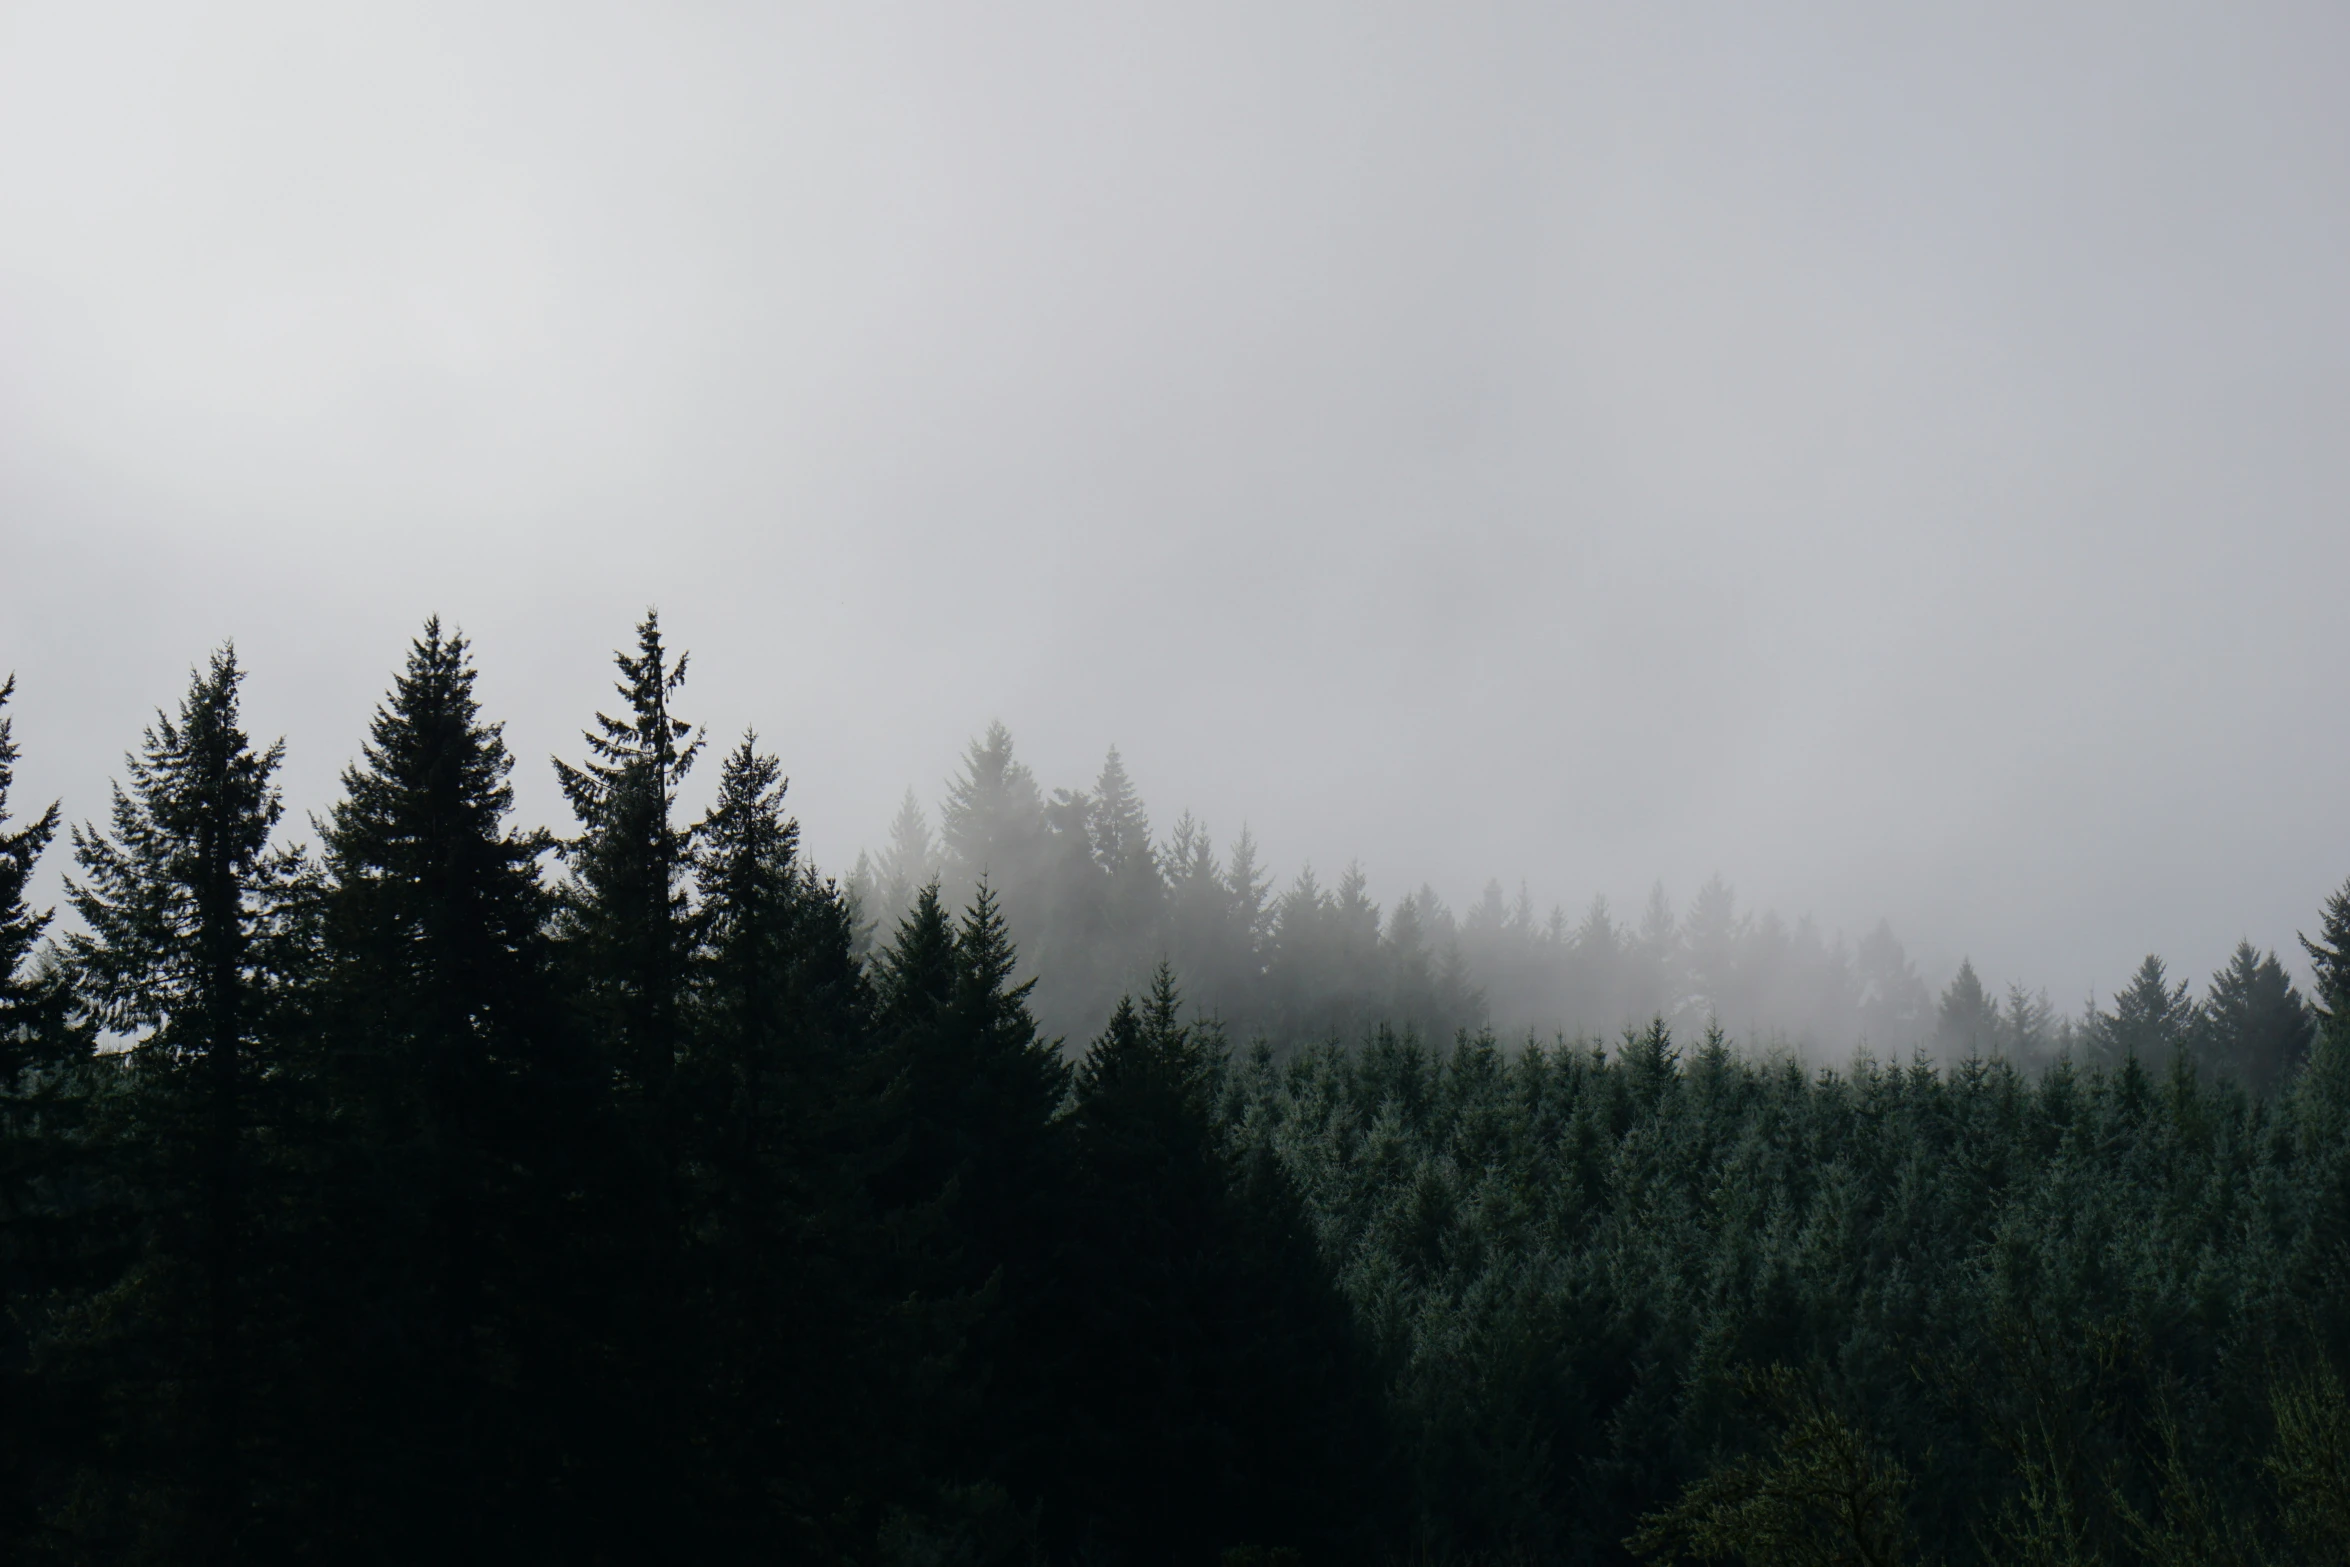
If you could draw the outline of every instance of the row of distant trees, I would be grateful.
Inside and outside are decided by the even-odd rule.
[[[2317,1032],[2319,1012],[2303,997],[2273,950],[2265,953],[2243,940],[2197,1000],[2185,980],[2173,981],[2161,958],[2150,954],[2106,1007],[2091,1003],[2078,1019],[2056,1015],[2045,996],[2011,984],[2003,1000],[1995,1000],[1967,961],[1941,997],[1934,1038],[1944,1059],[1999,1055],[2035,1067],[2065,1056],[2113,1067],[2130,1058],[2160,1064],[2182,1057],[2204,1074],[2231,1077],[2258,1093],[2271,1093],[2307,1058]]]
[[[1186,813],[1163,839],[1114,747],[1090,790],[1042,789],[999,723],[971,743],[940,807],[937,835],[909,789],[880,852],[860,855],[847,886],[868,928],[886,931],[934,883],[953,901],[990,886],[1037,978],[1036,1008],[1048,1029],[1081,1038],[1163,959],[1183,977],[1188,993],[1239,1038],[1262,1037],[1286,1045],[1354,1036],[1380,1022],[1437,1040],[1490,1025],[1502,1037],[1606,1037],[1659,1017],[1686,1033],[1717,1023],[1753,1047],[1785,1046],[1818,1060],[1843,1060],[1860,1045],[1898,1059],[1923,1049],[1947,1061],[1981,1053],[2035,1068],[2062,1055],[2111,1065],[2132,1054],[2161,1065],[2178,1052],[2266,1092],[2308,1051],[2315,1019],[2276,956],[2243,943],[2198,1001],[2152,956],[2106,1006],[2066,1015],[2020,984],[1994,995],[1967,961],[1937,1000],[1884,920],[1851,946],[1805,919],[1746,913],[1718,875],[1679,911],[1658,885],[1637,922],[1620,922],[1602,896],[1574,921],[1560,907],[1540,916],[1524,887],[1512,900],[1497,880],[1459,917],[1426,886],[1381,910],[1357,864],[1326,887],[1309,867],[1278,891],[1245,827],[1221,855],[1207,828]]]

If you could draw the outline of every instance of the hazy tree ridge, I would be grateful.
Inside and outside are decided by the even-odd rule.
[[[2109,1007],[2063,1023],[2022,992],[1994,998],[1967,967],[1931,1008],[1913,982],[1902,1003],[1950,1058],[1821,1071],[1659,1015],[1608,1040],[1506,1050],[1477,1029],[1476,933],[1512,929],[1550,964],[1579,949],[1505,908],[1445,926],[1431,899],[1376,911],[1356,876],[1270,898],[1244,840],[1221,865],[1194,829],[1158,845],[1122,768],[1085,795],[1043,795],[991,734],[946,802],[942,868],[909,810],[865,897],[895,913],[877,933],[801,853],[778,762],[753,736],[713,749],[686,715],[686,665],[648,616],[561,782],[575,818],[567,837],[516,826],[502,730],[479,710],[467,643],[428,622],[305,849],[285,841],[278,752],[243,729],[240,664],[224,649],[143,735],[105,821],[72,827],[71,929],[24,902],[59,815],[8,816],[15,749],[0,717],[0,1557],[56,1562],[565,1560],[956,1563],[2341,1561],[2350,1538],[2350,886],[2318,913],[2310,1005],[2273,958],[2244,947],[2198,1001],[2151,958]],[[1773,947],[1712,888],[1674,929],[1673,986]],[[1104,1005],[1074,1051],[1039,1025],[1019,941]],[[715,803],[688,821],[677,792],[694,767],[717,770]],[[1245,1044],[1202,1012],[1253,1019]]]
[[[1501,1038],[1603,1038],[1659,1017],[1685,1033],[1719,1024],[1749,1048],[1785,1047],[1816,1061],[1843,1062],[1857,1046],[1903,1060],[1921,1049],[1948,1063],[1976,1053],[2033,1068],[2068,1055],[2115,1065],[2127,1054],[2166,1064],[2175,1050],[2264,1089],[2306,1052],[2312,1021],[2280,963],[2245,944],[2197,1002],[2151,956],[2106,1008],[2061,1016],[2042,993],[1988,991],[1969,962],[1936,1000],[1885,920],[1851,946],[1811,922],[1745,912],[1719,875],[1678,910],[1658,884],[1636,920],[1621,920],[1601,896],[1573,920],[1562,907],[1540,915],[1524,886],[1511,898],[1497,880],[1459,917],[1425,886],[1382,911],[1354,863],[1326,887],[1309,867],[1278,888],[1245,826],[1225,851],[1188,812],[1155,840],[1147,808],[1114,747],[1090,790],[1042,789],[999,722],[971,743],[940,807],[937,833],[908,789],[881,850],[860,855],[847,886],[868,931],[885,934],[933,882],[954,905],[988,884],[1037,980],[1033,1006],[1049,1031],[1082,1040],[1163,961],[1182,976],[1188,996],[1238,1039],[1267,1038],[1279,1048],[1358,1036],[1380,1023],[1436,1041],[1489,1026]]]

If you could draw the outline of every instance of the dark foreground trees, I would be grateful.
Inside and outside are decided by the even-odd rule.
[[[539,1337],[523,1295],[532,1237],[522,1224],[550,1037],[547,900],[537,875],[546,837],[511,829],[511,763],[498,726],[481,718],[467,643],[429,621],[373,721],[361,759],[343,774],[344,797],[321,825],[326,889],[319,1034],[307,1067],[312,1151],[325,1215],[322,1263],[311,1270],[313,1312],[338,1373],[324,1438],[336,1448],[332,1528],[373,1535],[391,1555],[427,1556],[508,1534],[498,1517],[518,1480],[516,1455],[540,1441],[514,1391],[519,1368]]]
[[[76,928],[55,946],[28,895],[57,816],[6,816],[15,753],[0,709],[0,1548],[8,1561],[1099,1563],[1802,1561],[2325,1562],[2350,1547],[2350,1046],[2340,974],[2350,888],[2311,937],[2323,1011],[2304,1005],[2277,958],[2243,946],[2198,1001],[2156,961],[2075,1029],[2019,990],[1998,1001],[1969,969],[1939,1008],[1953,1058],[1821,1073],[1656,1019],[1614,1041],[1504,1047],[1449,1027],[1467,991],[1430,901],[1379,915],[1358,874],[1272,900],[1246,841],[1226,868],[1191,823],[1162,851],[1120,765],[1084,794],[1041,795],[998,734],[974,751],[944,827],[951,862],[1005,868],[943,898],[915,819],[891,859],[908,900],[883,931],[803,857],[780,762],[748,736],[721,758],[706,813],[680,804],[700,734],[673,710],[685,666],[649,617],[618,661],[620,705],[560,775],[577,824],[565,843],[513,824],[509,758],[462,639],[429,622],[409,650],[309,854],[281,842],[276,752],[244,735],[234,657],[212,658],[134,756],[107,825],[74,832]],[[1233,1049],[1162,964],[1136,997],[1108,995],[1077,1052],[1042,1030],[1010,928],[1048,855],[1083,896],[1042,921],[1049,947],[1105,985],[1151,930],[1306,1031]],[[1680,949],[1669,908],[1624,931],[1601,909],[1541,950],[1602,985],[1685,958],[1725,995],[1769,982],[1752,957],[1807,939],[1740,916],[1717,884]],[[1869,1016],[1931,1026],[1925,989],[1886,934],[1864,944]],[[1492,954],[1538,952],[1497,889],[1465,929]]]
[[[1061,1291],[1068,1305],[1059,1343],[1064,1441],[1058,1479],[1072,1502],[1057,1531],[1063,1548],[1115,1560],[1211,1561],[1221,1546],[1310,1548],[1317,1559],[1358,1559],[1377,1550],[1384,1497],[1380,1412],[1343,1302],[1316,1260],[1311,1224],[1284,1167],[1265,1150],[1236,1140],[1220,1109],[1228,1056],[1217,1028],[1185,1023],[1171,973],[1162,966],[1141,1006],[1123,999],[1079,1067],[1068,1125],[1073,1166]]]
[[[240,726],[241,668],[225,649],[196,674],[175,718],[159,713],[114,795],[110,830],[78,826],[71,835],[81,875],[70,896],[84,927],[66,942],[78,1000],[94,1027],[129,1041],[122,1078],[98,1110],[123,1208],[108,1215],[139,1241],[122,1274],[63,1331],[59,1352],[79,1357],[103,1396],[108,1463],[82,1476],[79,1515],[126,1551],[170,1539],[192,1560],[238,1561],[255,1547],[256,1474],[303,1439],[261,1346],[286,1334],[298,1228],[256,1222],[285,1195],[284,1137],[292,1109],[286,1065],[304,1033],[307,976],[315,967],[315,893],[301,858],[271,846],[283,807],[272,781],[283,747],[255,751]]]
[[[410,647],[309,853],[279,840],[278,752],[245,738],[234,655],[216,655],[131,761],[108,826],[75,831],[77,930],[56,950],[24,896],[56,826],[54,809],[0,835],[0,1284],[7,1291],[0,1522],[10,1560],[1020,1560],[1113,1537],[1151,1553],[1097,1493],[1140,1494],[1070,1433],[1078,1405],[1103,1452],[1145,1454],[1173,1394],[1103,1402],[1094,1393],[1120,1342],[1095,1244],[1153,1184],[1073,1119],[1071,1069],[1037,1028],[993,892],[956,915],[929,893],[869,964],[854,908],[801,857],[779,763],[748,738],[723,759],[709,813],[685,820],[677,795],[701,742],[672,708],[685,671],[650,616],[618,663],[621,707],[591,728],[586,761],[557,769],[579,825],[566,843],[512,824],[511,756],[480,707],[467,643],[432,621]],[[1292,1359],[1271,1334],[1311,1335],[1344,1318],[1294,1200],[1251,1229],[1253,1194],[1287,1189],[1232,1157],[1210,1092],[1212,1050],[1179,1096],[1191,1160],[1176,1184],[1241,1249],[1209,1301],[1224,1440],[1258,1443],[1244,1397]],[[1285,1546],[1308,1513],[1269,1504],[1253,1465],[1191,1464],[1164,1506],[1182,1559],[1212,1559],[1230,1526]],[[1161,1247],[1149,1267],[1178,1279],[1199,1256]],[[16,756],[0,726],[0,810]]]

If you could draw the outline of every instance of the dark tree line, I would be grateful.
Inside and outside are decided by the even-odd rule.
[[[853,896],[803,856],[779,761],[749,736],[719,755],[684,713],[686,665],[648,615],[562,784],[575,824],[563,839],[514,823],[510,757],[460,636],[425,625],[306,849],[284,841],[278,750],[244,732],[234,654],[215,655],[132,753],[106,822],[71,829],[70,929],[26,901],[60,816],[7,817],[14,749],[0,711],[0,1558],[60,1562],[476,1561],[1225,1564],[1390,1561],[2339,1561],[2350,1532],[2350,887],[2309,942],[2316,1006],[2248,945],[2197,1002],[2152,959],[2107,1008],[2070,1022],[2019,990],[1995,1004],[1968,967],[1934,1010],[1887,933],[1861,970],[1907,979],[1849,1002],[1895,1008],[1946,1057],[1825,1072],[1676,1026],[1705,974],[1765,986],[1770,952],[1836,950],[1737,913],[1718,882],[1685,918],[1540,926],[1494,897],[1459,923],[1424,895],[1381,915],[1356,875],[1272,897],[1245,836],[1222,861],[1191,823],[1160,844],[1115,757],[1093,792],[1045,796],[991,733],[949,796],[941,865],[909,804],[890,860]],[[1651,1019],[1615,1037],[1504,1049],[1476,1026],[1516,960],[1524,986],[1646,975]],[[1041,1029],[1023,950],[1095,1007],[1074,1050]],[[678,790],[694,766],[717,768],[714,803],[687,820]]]
[[[676,787],[705,748],[677,708],[686,668],[648,617],[577,763],[557,765],[577,826],[567,839],[514,827],[506,745],[478,708],[466,642],[431,623],[413,645],[308,853],[280,842],[279,752],[243,732],[234,654],[216,655],[130,758],[108,822],[73,830],[75,931],[53,947],[23,895],[59,824],[54,809],[0,837],[0,1198],[1,1554],[15,1561],[806,1560],[1208,1559],[1236,1544],[1343,1555],[1368,1537],[1373,1388],[1284,1172],[1241,1153],[1215,1114],[1221,1045],[1180,1020],[1171,988],[1124,1012],[1075,1070],[1035,1025],[996,898],[981,888],[959,915],[925,894],[867,963],[845,897],[801,856],[778,762],[748,737],[721,759],[712,809],[681,820]],[[0,726],[0,805],[14,755]]]

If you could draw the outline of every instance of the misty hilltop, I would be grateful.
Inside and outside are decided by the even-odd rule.
[[[2243,942],[2197,1003],[2154,955],[2114,984],[2112,1005],[2067,1016],[2021,984],[1989,993],[1969,961],[1940,992],[1931,990],[1883,919],[1854,945],[1809,920],[1745,912],[1717,874],[1679,911],[1657,883],[1637,921],[1619,920],[1601,895],[1575,920],[1557,905],[1540,916],[1522,881],[1514,898],[1496,881],[1460,916],[1425,886],[1382,911],[1353,862],[1326,887],[1309,866],[1279,885],[1244,826],[1221,854],[1207,826],[1184,813],[1161,838],[1115,746],[1089,789],[1042,789],[1000,722],[972,741],[940,805],[937,835],[908,789],[881,852],[860,854],[846,882],[867,945],[887,941],[926,887],[960,908],[986,886],[998,902],[1035,979],[1033,1005],[1046,1030],[1077,1040],[1097,1031],[1119,995],[1138,992],[1166,964],[1194,1003],[1238,1040],[1264,1039],[1281,1047],[1356,1039],[1381,1026],[1434,1043],[1487,1030],[1508,1041],[1609,1040],[1659,1022],[1688,1035],[1717,1029],[1750,1051],[1783,1050],[1832,1066],[1863,1049],[1886,1059],[2004,1057],[2030,1067],[2055,1059],[2167,1061],[2177,1051],[2265,1087],[2305,1055],[2314,1022],[2279,958]]]

